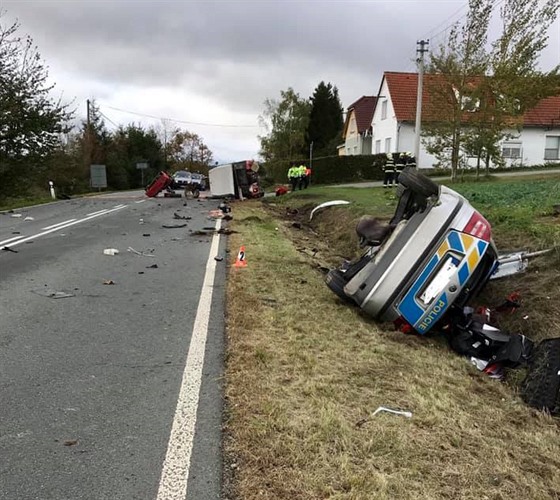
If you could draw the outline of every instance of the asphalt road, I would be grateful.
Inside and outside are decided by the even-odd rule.
[[[200,201],[171,198],[146,199],[140,192],[71,200],[0,214],[0,246],[13,249],[0,251],[0,498],[8,500],[45,499],[215,499],[220,497],[221,469],[220,433],[222,413],[223,309],[226,259],[218,263],[213,257],[226,255],[223,235],[193,235],[189,232],[221,224],[208,218],[208,211],[217,207],[217,201]],[[106,248],[118,248],[119,255],[104,255]],[[163,228],[163,224],[188,224],[182,228]],[[193,218],[189,220],[174,220],[174,213]]]

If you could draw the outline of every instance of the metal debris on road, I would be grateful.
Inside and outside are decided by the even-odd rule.
[[[76,295],[68,292],[54,290],[47,288],[31,290],[33,293],[49,298],[56,299],[72,297]]]
[[[173,217],[174,219],[185,220],[190,220],[193,218],[190,216],[183,216],[175,212]]]
[[[149,257],[154,257],[156,256],[150,253],[142,252],[138,251],[131,247],[128,247],[127,251],[134,253],[134,254]]]
[[[13,250],[13,249],[7,246],[5,246],[1,248],[3,249],[1,250],[14,253],[18,253],[18,251],[17,250]]]
[[[119,254],[119,250],[114,248],[106,248],[108,249],[104,249],[103,253],[105,254],[103,255],[108,255],[113,256]]]

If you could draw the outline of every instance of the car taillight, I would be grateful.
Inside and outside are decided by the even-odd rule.
[[[491,227],[487,220],[479,213],[475,211],[467,224],[463,230],[463,232],[470,234],[475,237],[486,241],[490,241],[491,237]]]
[[[393,322],[396,329],[397,330],[405,334],[410,334],[415,333],[414,327],[409,323],[401,316],[400,316]]]

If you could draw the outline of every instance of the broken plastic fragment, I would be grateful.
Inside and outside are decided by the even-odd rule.
[[[341,200],[334,200],[332,201],[326,202],[319,205],[312,210],[310,214],[310,219],[308,220],[312,220],[313,217],[316,212],[325,208],[332,206],[343,205],[347,205],[351,203],[349,201]]]
[[[108,249],[104,249],[103,253],[106,255],[115,255],[119,254],[119,250],[114,248],[106,248]]]
[[[377,413],[382,412],[387,412],[395,414],[404,416],[408,418],[412,418],[412,412],[400,410],[395,410],[381,406],[375,410],[372,414],[372,417],[376,415]]]

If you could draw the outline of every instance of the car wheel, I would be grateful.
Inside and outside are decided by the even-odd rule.
[[[344,287],[347,282],[344,276],[344,273],[338,269],[333,269],[328,272],[326,276],[325,281],[327,285],[339,298],[348,303],[353,303],[352,299],[346,295],[344,291]]]
[[[523,382],[521,388],[521,395],[523,400],[529,405],[540,410],[544,410],[556,415],[560,414],[560,338],[544,339],[536,348],[531,359],[526,377]]]
[[[439,186],[426,176],[418,172],[416,168],[408,167],[399,174],[399,183],[408,188],[413,192],[425,197],[426,198],[439,193]]]

